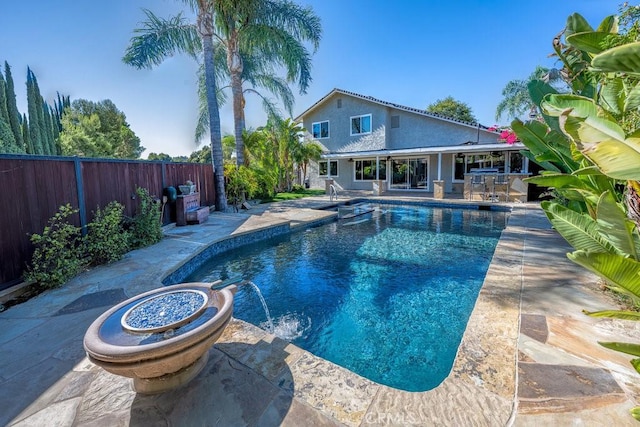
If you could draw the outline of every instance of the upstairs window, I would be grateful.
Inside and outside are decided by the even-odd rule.
[[[371,133],[371,114],[367,114],[369,115],[364,115],[351,117],[351,136],[358,135],[367,134]]]
[[[313,138],[318,139],[330,138],[329,137],[329,121],[323,121],[321,122],[316,122],[312,124],[312,132]]]

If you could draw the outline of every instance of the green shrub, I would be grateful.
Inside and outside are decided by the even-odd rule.
[[[306,189],[305,188],[303,185],[298,184],[294,184],[292,187],[291,192],[294,193],[304,193]]]
[[[42,234],[33,234],[30,239],[35,247],[31,262],[25,274],[25,280],[37,283],[41,288],[53,288],[59,286],[80,272],[83,266],[82,254],[80,250],[81,234],[81,228],[69,223],[67,219],[79,211],[72,208],[70,203],[60,207],[58,212],[50,219]]]
[[[242,203],[245,199],[252,199],[259,189],[259,186],[254,171],[242,165],[238,167],[234,164],[226,164],[224,170],[226,185],[227,198],[232,204],[236,205]]]
[[[92,222],[88,224],[88,233],[85,237],[84,242],[85,252],[89,255],[91,264],[96,265],[114,262],[122,258],[125,253],[129,250],[129,233],[124,230],[124,206],[114,200],[102,210],[98,207]]]
[[[130,232],[130,245],[131,249],[135,249],[149,246],[158,242],[162,239],[163,235],[160,220],[160,215],[159,204],[151,197],[146,189],[138,187],[136,190],[139,202],[138,210],[131,223]]]

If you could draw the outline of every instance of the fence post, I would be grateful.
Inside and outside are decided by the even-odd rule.
[[[164,191],[164,189],[166,186],[166,161],[163,160],[161,163],[161,179],[162,191]]]
[[[78,205],[80,219],[80,223],[82,235],[86,235],[87,231],[86,210],[84,194],[82,174],[81,163],[80,159],[76,157],[74,160],[74,164],[76,183],[77,192],[78,198]]]

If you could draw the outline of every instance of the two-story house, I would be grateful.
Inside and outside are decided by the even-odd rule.
[[[374,182],[386,191],[401,190],[433,191],[433,181],[439,181],[447,193],[462,193],[465,175],[479,171],[492,171],[501,174],[525,174],[528,170],[528,160],[519,153],[525,147],[519,143],[509,145],[498,141],[499,134],[482,125],[460,121],[421,110],[392,103],[340,89],[334,89],[295,119],[301,122],[306,131],[305,137],[318,143],[325,149],[321,160],[310,168],[309,181],[311,187],[325,188],[326,179],[332,179],[341,189],[371,190]]]

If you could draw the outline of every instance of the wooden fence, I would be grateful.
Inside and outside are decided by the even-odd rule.
[[[151,161],[139,161],[21,155],[0,155],[0,290],[19,282],[26,265],[31,258],[33,250],[29,235],[35,233],[41,233],[48,221],[57,211],[60,206],[68,203],[80,211],[72,220],[76,225],[85,226],[92,218],[97,206],[102,207],[114,200],[125,206],[125,215],[134,216],[137,207],[136,187],[148,189],[151,195],[162,199],[163,189],[169,186],[176,187],[188,180],[194,181],[201,194],[201,205],[212,206],[215,202],[215,191],[212,166],[208,164],[178,163]],[[168,207],[163,218],[163,223],[168,223],[170,218]]]

